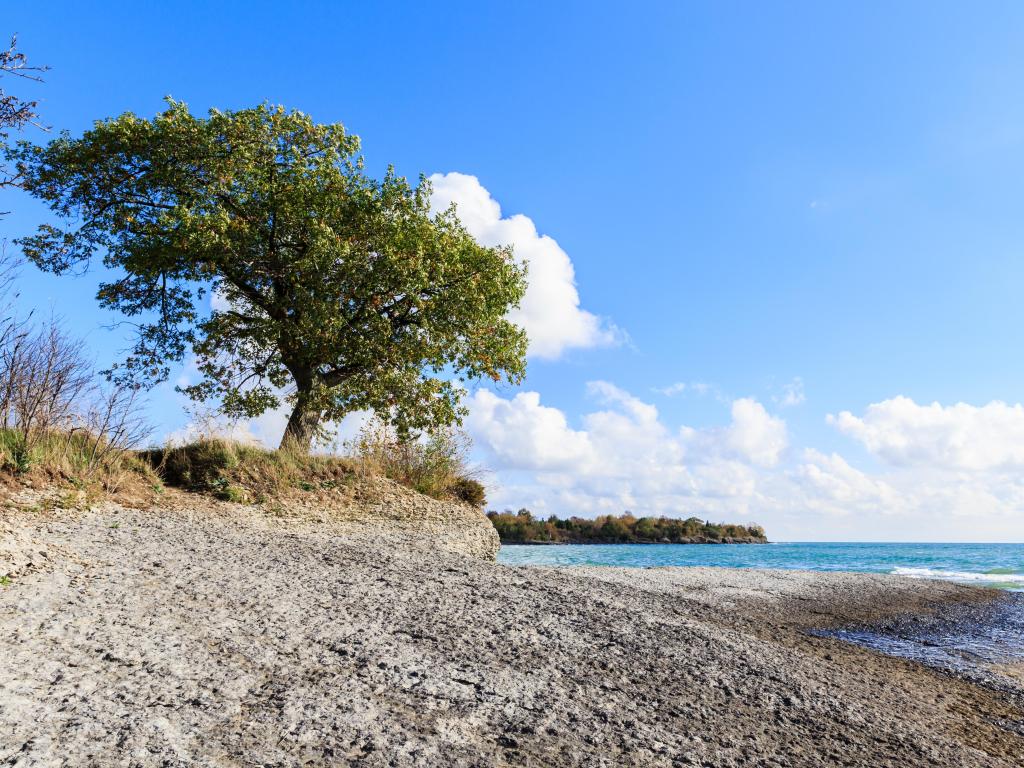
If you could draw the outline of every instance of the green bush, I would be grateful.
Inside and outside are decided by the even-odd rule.
[[[220,499],[237,502],[247,502],[285,494],[296,487],[308,491],[319,487],[328,488],[342,484],[354,474],[350,460],[329,456],[306,455],[285,450],[268,450],[258,446],[219,438],[203,438],[189,444],[152,449],[140,452],[140,456],[153,467],[167,485],[191,491],[208,493]]]
[[[746,526],[721,523],[715,524],[693,517],[687,519],[643,517],[639,519],[628,513],[618,517],[603,515],[593,519],[574,517],[562,520],[552,514],[546,521],[535,519],[529,509],[521,509],[516,513],[509,511],[502,513],[491,511],[486,513],[504,543],[556,542],[569,543],[663,543],[720,542],[726,539],[763,542],[767,541],[763,528],[757,525]]]
[[[197,491],[217,491],[221,481],[226,481],[226,473],[239,464],[236,445],[228,441],[220,439],[203,439],[184,446],[150,449],[141,453],[160,473],[167,484],[177,487]]]
[[[458,499],[474,506],[481,507],[485,505],[486,501],[486,493],[484,485],[477,480],[470,478],[459,478],[448,488],[451,495]]]

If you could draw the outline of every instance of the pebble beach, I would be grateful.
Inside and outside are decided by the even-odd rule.
[[[483,557],[431,548],[377,530],[276,522],[246,511],[140,510],[107,507],[79,513],[21,517],[7,512],[5,537],[28,548],[45,541],[48,548],[0,591],[0,765],[11,766],[657,766],[1020,766],[1024,761],[1020,696],[832,638],[810,635],[808,630],[978,607],[1000,598],[994,590],[884,575],[708,568],[534,568],[501,566]]]

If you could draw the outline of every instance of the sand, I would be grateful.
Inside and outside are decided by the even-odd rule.
[[[834,640],[808,636],[804,629],[992,599],[991,591],[885,576],[715,569],[514,569],[459,554],[426,550],[367,531],[275,524],[267,519],[192,510],[131,511],[108,506],[92,512],[18,516],[8,512],[6,536],[46,543],[50,553],[0,589],[0,766],[677,766],[1021,766],[1024,760],[1020,704],[1005,694]]]

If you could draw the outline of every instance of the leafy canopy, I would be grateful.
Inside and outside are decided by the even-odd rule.
[[[99,302],[132,318],[139,330],[131,353],[109,373],[117,380],[149,386],[167,379],[171,364],[193,351],[203,380],[183,390],[195,400],[217,400],[228,415],[252,417],[279,405],[283,390],[294,408],[289,430],[306,445],[322,420],[335,420],[354,410],[370,408],[405,432],[431,429],[460,419],[460,388],[444,374],[454,372],[462,381],[484,377],[518,383],[524,374],[526,333],[504,317],[524,296],[525,272],[508,247],[487,248],[475,243],[452,210],[432,214],[426,178],[413,186],[390,169],[379,182],[365,174],[357,139],[338,124],[318,125],[305,114],[267,105],[235,112],[212,110],[205,119],[192,116],[185,104],[169,100],[167,109],[150,121],[129,113],[97,123],[79,139],[64,134],[43,148],[23,142],[8,152],[30,192],[50,205],[58,219],[18,242],[37,266],[60,275],[100,255],[118,278],[100,286]],[[211,291],[214,310],[205,309]]]

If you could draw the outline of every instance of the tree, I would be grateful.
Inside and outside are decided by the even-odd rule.
[[[118,279],[100,285],[100,305],[118,310],[138,324],[137,341],[127,357],[107,373],[113,379],[151,386],[168,378],[171,364],[193,351],[203,380],[182,390],[197,401],[215,400],[229,416],[254,417],[287,401],[293,406],[282,443],[307,451],[324,424],[355,410],[371,409],[405,435],[460,421],[462,381],[486,378],[519,383],[525,371],[526,333],[504,318],[525,292],[525,272],[507,247],[485,248],[472,239],[451,209],[434,215],[429,206],[430,185],[422,176],[415,187],[389,169],[380,182],[365,175],[358,140],[339,124],[320,125],[304,114],[266,105],[236,112],[212,110],[207,118],[193,117],[185,104],[169,100],[167,109],[150,121],[129,114],[99,122],[79,139],[65,134],[42,148],[23,142],[8,152],[29,192],[48,203],[61,225],[42,225],[35,235],[18,240],[28,258],[43,269],[60,275],[100,254]],[[203,298],[212,292],[214,309],[207,312]]]
[[[27,101],[7,92],[5,88],[0,85],[0,142],[6,142],[11,130],[19,130],[29,124],[37,124],[37,101]],[[17,37],[12,37],[8,48],[0,51],[0,78],[6,75],[18,77],[38,82],[42,72],[46,71],[46,67],[29,66],[26,55],[17,50]],[[6,167],[0,166],[0,188],[14,185],[17,179],[16,175],[11,174]]]
[[[657,536],[656,521],[649,517],[643,517],[635,523],[634,533],[637,538],[649,541],[654,540]]]

